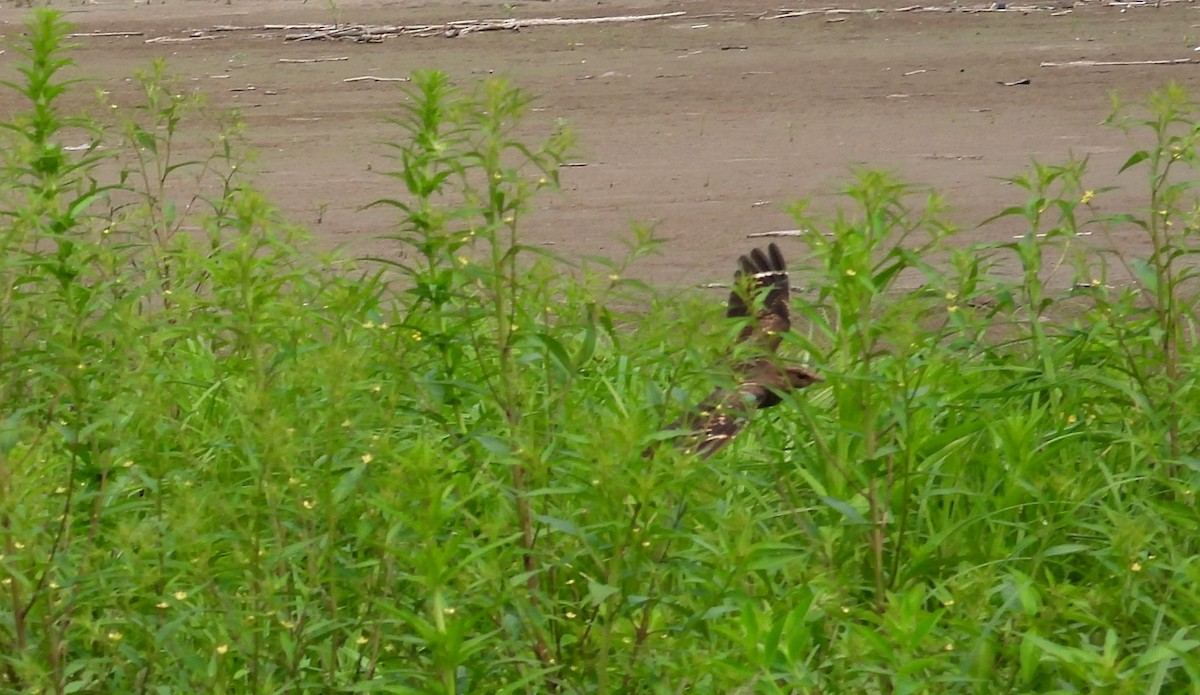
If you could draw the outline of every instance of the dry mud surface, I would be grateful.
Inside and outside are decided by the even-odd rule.
[[[1053,163],[1089,156],[1092,187],[1121,186],[1095,199],[1099,211],[1133,210],[1144,201],[1144,175],[1116,170],[1135,148],[1149,143],[1100,124],[1109,111],[1110,90],[1132,100],[1170,79],[1195,88],[1200,64],[1051,68],[1041,62],[1191,59],[1200,40],[1200,16],[1191,3],[1122,7],[1091,2],[987,12],[895,12],[901,3],[850,0],[843,7],[886,11],[773,19],[781,0],[653,2],[635,0],[496,2],[313,0],[174,0],[150,5],[103,1],[61,6],[80,32],[140,32],[137,36],[76,38],[79,70],[121,103],[138,99],[131,74],[157,57],[219,107],[238,107],[245,116],[260,183],[291,218],[312,229],[320,245],[347,245],[356,252],[392,253],[380,236],[395,219],[386,209],[361,210],[362,205],[397,192],[382,172],[393,167],[382,141],[399,135],[384,123],[402,101],[402,82],[344,82],[354,76],[404,77],[417,68],[441,68],[463,83],[490,74],[505,75],[539,96],[527,130],[545,133],[556,117],[570,120],[580,136],[579,166],[562,170],[563,194],[546,196],[526,226],[528,239],[568,254],[618,254],[631,222],[655,224],[666,254],[643,261],[635,272],[664,286],[725,280],[733,258],[751,245],[747,233],[795,227],[781,206],[804,196],[820,211],[832,210],[853,166],[868,165],[945,193],[964,242],[1011,237],[1012,224],[976,228],[978,221],[1024,199],[1022,192],[999,179],[1023,172],[1032,160]],[[247,30],[206,34],[212,38],[183,42],[146,42],[157,37],[183,38],[215,26],[319,22],[406,24],[503,17],[587,17],[673,11],[685,15],[647,22],[482,32],[452,38],[407,36],[374,43],[320,41],[284,42],[283,32]],[[0,76],[11,79],[25,10],[0,9],[7,49],[0,57]],[[1088,240],[1130,254],[1144,252],[1134,230],[1118,229]],[[280,59],[346,57],[344,61],[284,63]],[[16,108],[12,94],[0,95],[0,114]],[[804,0],[786,6],[794,10],[828,7]],[[89,89],[72,98],[87,106]]]

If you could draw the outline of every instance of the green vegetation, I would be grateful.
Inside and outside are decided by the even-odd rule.
[[[764,415],[732,445],[703,463],[669,445],[664,427],[729,375],[726,346],[738,330],[707,300],[661,296],[624,278],[626,265],[655,247],[648,233],[635,233],[627,258],[573,266],[521,243],[519,222],[571,144],[563,131],[532,147],[510,135],[529,99],[501,81],[456,88],[441,73],[419,73],[395,120],[391,206],[397,215],[393,261],[358,263],[306,254],[303,239],[238,173],[237,120],[221,124],[210,159],[180,162],[172,140],[206,127],[159,66],[140,77],[145,103],[108,128],[61,112],[64,25],[53,11],[33,12],[18,92],[27,104],[5,127],[0,234],[0,689],[16,693],[520,692],[905,693],[1200,693],[1200,537],[1195,492],[1200,473],[1193,259],[1200,219],[1194,192],[1198,107],[1173,85],[1112,118],[1150,143],[1125,166],[1149,179],[1147,211],[1096,219],[1079,162],[1014,177],[1030,202],[1001,214],[1025,220],[1029,235],[983,248],[956,248],[936,196],[911,206],[912,190],[876,173],[861,173],[847,189],[847,210],[832,221],[796,217],[805,228],[799,325],[783,349],[809,358],[828,380]],[[1141,231],[1154,253],[1131,263],[1134,285],[1106,287],[1105,258],[1077,245],[1082,225]],[[1047,262],[1074,268],[1081,282],[1065,293],[1043,285]],[[76,154],[60,147],[83,132],[94,146]],[[1013,281],[994,272],[1000,262],[1021,269]]]

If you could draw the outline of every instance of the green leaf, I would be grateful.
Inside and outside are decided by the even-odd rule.
[[[1158,276],[1154,266],[1144,259],[1133,258],[1130,264],[1133,272],[1135,276],[1148,293],[1157,294],[1158,290]]]
[[[1091,547],[1083,544],[1060,544],[1047,549],[1043,554],[1044,557],[1052,557],[1073,554],[1085,551],[1091,550]]]
[[[341,476],[333,491],[332,496],[334,504],[340,504],[358,489],[359,484],[368,466],[366,463],[360,463],[354,466]]]
[[[609,598],[618,593],[619,593],[619,588],[597,582],[593,580],[589,580],[588,585],[589,596],[593,604],[598,606],[605,602]]]
[[[842,514],[846,522],[852,525],[866,525],[868,522],[857,509],[847,502],[830,496],[820,496],[820,499],[823,503]]]
[[[1136,152],[1126,160],[1124,164],[1119,168],[1118,173],[1121,173],[1143,161],[1149,158],[1150,154],[1148,150],[1142,150]]]

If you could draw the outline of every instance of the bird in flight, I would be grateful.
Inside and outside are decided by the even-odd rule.
[[[735,389],[718,388],[703,401],[695,411],[676,424],[676,428],[692,430],[694,434],[682,440],[689,451],[708,458],[732,440],[745,426],[752,410],[774,407],[781,402],[783,394],[823,381],[820,376],[803,367],[786,367],[779,364],[775,354],[791,324],[789,303],[790,287],[785,261],[779,247],[772,242],[766,250],[756,249],[740,257],[733,290],[728,301],[726,316],[730,318],[752,318],[739,334],[738,343],[751,342],[756,348],[753,355],[733,366],[738,385]]]

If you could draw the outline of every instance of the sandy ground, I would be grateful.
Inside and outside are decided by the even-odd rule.
[[[418,68],[440,68],[462,83],[490,74],[506,75],[540,97],[528,129],[545,132],[559,116],[573,123],[581,140],[577,160],[588,165],[562,170],[564,194],[548,196],[525,228],[529,239],[568,254],[617,253],[632,221],[651,224],[666,241],[665,255],[642,262],[636,273],[666,286],[725,280],[733,258],[752,244],[746,233],[795,227],[781,207],[799,198],[811,198],[817,210],[832,210],[853,166],[879,167],[946,195],[965,242],[1011,237],[1012,226],[975,227],[985,217],[1024,200],[1023,193],[1000,179],[1023,172],[1032,160],[1053,163],[1089,156],[1092,187],[1120,186],[1094,203],[1099,212],[1135,209],[1145,198],[1141,172],[1116,173],[1126,156],[1149,141],[1100,125],[1109,111],[1110,90],[1132,100],[1170,79],[1195,88],[1200,65],[1046,68],[1042,61],[1179,59],[1198,57],[1200,16],[1189,2],[1127,8],[1065,2],[1036,11],[968,12],[886,12],[762,19],[778,13],[779,0],[649,2],[637,0],[560,0],[524,2],[234,0],[227,2],[175,0],[149,5],[105,0],[61,7],[80,32],[137,31],[139,36],[77,38],[80,70],[120,101],[135,102],[131,74],[157,57],[219,107],[241,108],[263,186],[291,218],[312,228],[319,244],[348,245],[356,252],[390,252],[378,238],[395,219],[384,209],[361,210],[362,205],[397,191],[379,172],[393,168],[380,141],[398,136],[383,120],[397,112],[403,84],[342,81],[360,75],[403,77]],[[151,37],[181,37],[219,25],[319,22],[398,24],[495,17],[581,17],[684,10],[682,17],[631,24],[539,28],[431,38],[401,37],[378,43],[284,42],[282,32],[240,31],[184,43],[146,43]],[[0,56],[0,75],[11,79],[25,11],[8,6],[0,14],[8,50]],[[1144,251],[1134,231],[1120,228],[1102,240],[1131,255]],[[845,7],[894,9],[902,4],[849,0]],[[345,56],[346,60],[303,64],[279,60]],[[0,113],[9,114],[16,105],[11,94],[2,95]],[[812,0],[799,0],[789,8],[818,8]],[[1000,85],[1026,78],[1028,85]]]

